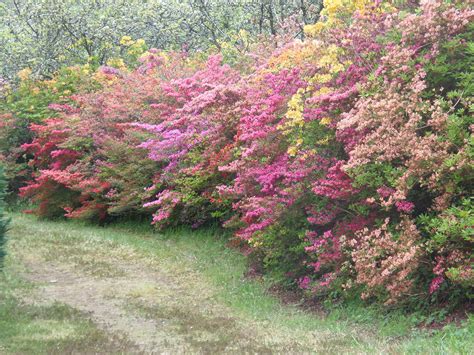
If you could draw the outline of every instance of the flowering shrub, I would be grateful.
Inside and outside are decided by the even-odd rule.
[[[144,206],[151,208],[158,208],[158,212],[154,214],[153,223],[161,224],[173,217],[180,222],[190,223],[196,226],[204,222],[212,215],[221,215],[226,210],[214,208],[213,203],[216,199],[215,186],[228,178],[228,174],[219,172],[217,166],[230,158],[230,151],[233,146],[232,138],[235,134],[238,109],[237,105],[242,95],[237,85],[240,78],[239,73],[222,63],[220,56],[211,56],[205,67],[188,77],[172,80],[162,85],[164,97],[159,105],[152,104],[151,109],[159,112],[160,118],[158,125],[140,124],[134,125],[153,134],[153,138],[142,143],[139,147],[146,148],[149,152],[149,158],[159,163],[162,168],[161,172],[155,176],[154,184],[147,189],[156,193],[156,199],[149,202]]]
[[[194,56],[150,50],[141,56],[142,65],[134,71],[118,67],[103,67],[93,76],[103,87],[95,92],[76,94],[68,107],[63,101],[49,106],[58,116],[31,126],[36,138],[22,147],[34,157],[30,162],[37,175],[21,192],[37,201],[40,215],[100,219],[113,215],[140,213],[152,215],[153,223],[161,227],[171,224],[189,224],[195,227],[216,220],[222,220],[275,277],[317,295],[358,296],[387,304],[465,299],[473,285],[472,192],[472,104],[474,11],[463,5],[454,5],[438,0],[425,1],[419,6],[409,3],[396,8],[384,2],[359,0],[325,1],[322,21],[306,28],[308,38],[304,41],[289,41],[271,52],[262,48],[239,60],[232,54],[232,67],[222,61],[227,55]]]
[[[92,75],[103,85],[102,90],[90,93],[77,94],[71,97],[72,102],[71,106],[52,104],[50,108],[57,111],[58,118],[44,120],[44,125],[31,125],[30,129],[35,132],[36,136],[32,143],[25,144],[21,147],[34,158],[29,163],[36,168],[35,179],[20,190],[21,195],[39,203],[35,212],[46,217],[61,216],[104,220],[108,215],[143,213],[143,202],[151,193],[144,188],[152,184],[152,179],[159,166],[147,158],[145,151],[136,147],[145,140],[146,135],[132,126],[139,123],[151,125],[159,120],[158,102],[163,104],[167,98],[162,92],[162,83],[176,77],[175,70],[181,69],[181,74],[194,71],[193,66],[198,65],[180,55],[160,53],[155,50],[151,50],[142,57],[142,65],[134,71],[109,67],[102,67]]]
[[[61,108],[68,109],[71,102],[71,95],[78,92],[88,92],[97,90],[102,86],[92,75],[92,71],[89,65],[63,68],[50,79],[40,80],[31,77],[31,70],[25,69],[17,73],[20,81],[17,87],[13,90],[7,86],[4,93],[0,97],[0,160],[4,163],[10,192],[16,192],[30,177],[31,171],[26,164],[28,158],[24,158],[24,153],[20,147],[23,143],[27,143],[32,139],[33,133],[28,127],[32,124],[40,124],[46,119],[57,115]]]
[[[397,282],[397,287],[386,286],[390,296],[386,302],[393,302],[397,297],[411,295],[417,287],[427,292],[425,283],[413,284],[420,281],[416,276],[425,273],[425,266],[441,258],[438,254],[448,255],[447,245],[433,247],[433,233],[426,233],[426,224],[432,225],[431,217],[440,218],[447,207],[457,200],[469,195],[469,183],[465,179],[470,173],[467,140],[460,142],[471,134],[465,115],[467,106],[459,99],[459,88],[466,89],[465,82],[454,77],[448,78],[433,71],[435,66],[439,71],[441,62],[450,59],[458,63],[461,73],[470,59],[455,60],[452,55],[459,56],[461,52],[470,50],[465,38],[472,38],[472,10],[461,10],[432,1],[424,4],[419,15],[409,15],[396,24],[391,35],[397,34],[398,42],[388,42],[386,53],[382,56],[374,77],[361,87],[362,94],[350,112],[346,112],[336,128],[353,130],[363,133],[357,143],[347,151],[349,158],[343,169],[357,181],[357,186],[369,191],[373,188],[374,192],[366,201],[396,218],[394,223],[405,229],[410,226],[412,238],[407,239],[403,230],[395,240],[403,242],[403,247],[412,249],[388,252],[392,259],[392,270],[386,276],[395,271],[411,284],[411,291],[400,292],[403,282]],[[467,239],[455,247],[456,261],[468,274],[472,264],[472,245]],[[436,291],[441,283],[441,272],[433,271],[430,293]],[[376,281],[367,279],[362,283],[370,287]],[[370,231],[366,231],[358,238],[370,238]],[[405,266],[397,265],[396,259],[404,260]],[[362,281],[358,270],[357,282]],[[452,128],[454,118],[457,129]],[[419,234],[425,230],[422,240]],[[465,74],[453,74],[461,77]],[[468,174],[461,177],[457,174]]]

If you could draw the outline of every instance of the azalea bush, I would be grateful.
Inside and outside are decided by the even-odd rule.
[[[6,175],[8,179],[8,192],[15,193],[30,178],[31,170],[27,164],[29,157],[25,156],[24,150],[20,148],[22,144],[30,142],[33,137],[33,132],[30,128],[30,125],[41,124],[48,118],[57,116],[55,108],[71,104],[71,97],[77,92],[90,92],[98,89],[102,85],[93,77],[94,71],[89,65],[63,68],[51,78],[42,80],[33,78],[30,68],[22,70],[17,74],[19,81],[18,85],[11,87],[5,83],[0,98],[0,160],[5,165]]]
[[[107,66],[99,68],[93,77],[103,85],[100,91],[78,93],[72,96],[70,105],[51,105],[57,115],[29,127],[35,134],[35,139],[30,143],[22,144],[22,150],[33,157],[29,164],[36,168],[35,179],[20,189],[21,196],[30,198],[37,203],[37,208],[31,211],[45,217],[55,217],[62,216],[95,220],[104,220],[111,215],[140,214],[144,212],[143,202],[154,194],[150,191],[162,165],[147,157],[146,150],[139,147],[150,135],[136,125],[150,125],[161,122],[159,107],[169,100],[170,108],[175,102],[175,98],[164,93],[166,83],[192,73],[206,64],[199,59],[188,58],[185,54],[160,52],[152,49],[141,57],[141,65],[135,70]]]
[[[274,42],[254,45],[246,55],[228,52],[193,55],[151,49],[140,56],[138,68],[102,67],[92,76],[101,84],[99,89],[72,95],[70,104],[60,103],[48,106],[56,112],[52,117],[30,126],[36,137],[21,148],[33,157],[29,164],[35,170],[35,177],[20,192],[36,201],[39,215],[100,220],[130,214],[146,214],[158,228],[185,223],[195,227],[218,222],[233,230],[243,250],[260,262],[271,277],[315,296],[362,299],[389,305],[423,306],[468,300],[474,282],[473,259],[472,169],[474,13],[468,6],[436,0],[395,5],[385,1],[325,1],[320,22],[305,27],[307,39],[303,41],[280,37]]]

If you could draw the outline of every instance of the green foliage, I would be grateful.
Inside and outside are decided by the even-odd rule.
[[[269,277],[275,282],[288,286],[295,287],[298,279],[307,273],[308,266],[305,262],[304,251],[305,246],[309,244],[305,236],[305,231],[308,225],[301,210],[296,205],[287,216],[276,224],[272,226],[252,239],[252,244],[256,251],[257,255],[261,254],[264,268]]]
[[[456,294],[460,297],[472,297],[468,290],[474,283],[474,271],[472,264],[474,245],[473,233],[474,217],[474,209],[472,195],[474,175],[471,164],[465,164],[466,159],[472,161],[474,157],[472,126],[474,122],[474,108],[471,103],[474,95],[474,24],[470,23],[466,30],[441,46],[440,53],[432,63],[427,65],[427,82],[429,86],[427,92],[427,98],[441,98],[446,110],[451,113],[447,121],[446,134],[443,139],[453,144],[452,155],[443,162],[443,168],[451,172],[444,179],[447,193],[457,195],[451,206],[445,206],[441,203],[441,212],[437,214],[432,211],[425,211],[418,219],[418,223],[426,239],[426,249],[437,256],[437,268],[444,270],[448,282],[440,288],[446,296],[452,299]],[[465,289],[464,295],[460,290]]]
[[[382,162],[382,163],[371,164],[367,164],[363,167],[357,167],[350,173],[353,177],[353,186],[357,188],[362,188],[360,187],[369,188],[376,188],[384,185],[391,186],[395,186],[396,180],[402,176],[403,172],[403,168],[397,168],[390,164]]]
[[[426,232],[430,234],[431,238],[429,244],[431,248],[439,249],[440,247],[445,246],[449,243],[462,242],[467,242],[474,243],[474,237],[472,229],[474,225],[474,204],[472,198],[467,198],[462,200],[459,206],[454,206],[447,209],[442,215],[435,218],[431,218],[426,215],[420,216],[420,220],[424,225]]]
[[[138,132],[131,132],[121,140],[122,141],[110,139],[104,143],[104,153],[107,157],[107,161],[111,164],[103,166],[99,175],[102,180],[110,183],[111,187],[111,191],[108,196],[110,207],[108,212],[112,215],[124,216],[131,214],[143,214],[146,210],[142,207],[144,199],[148,197],[148,193],[144,191],[143,187],[149,183],[158,167],[157,163],[147,159],[145,151],[136,150]]]
[[[470,259],[474,258],[474,233],[473,229],[474,223],[474,202],[473,198],[465,198],[456,206],[452,206],[436,217],[425,215],[420,216],[420,222],[430,239],[427,242],[427,249],[432,251],[435,250],[442,250],[446,254],[450,252],[454,254],[456,250],[463,250],[470,254]],[[451,282],[468,288],[474,283],[474,270],[472,265],[467,264],[460,262],[463,260],[454,260],[446,265],[446,275]]]
[[[433,63],[427,65],[427,82],[429,86],[428,90],[429,96],[435,95],[442,98],[446,108],[452,113],[449,118],[446,139],[458,146],[462,145],[467,140],[472,142],[472,137],[470,131],[470,127],[474,122],[474,107],[472,103],[472,98],[474,94],[474,25],[472,22],[466,30],[451,40],[444,43],[440,51],[441,52],[436,58]],[[455,156],[453,159],[445,163],[454,166],[457,162]],[[472,156],[472,144],[469,149]],[[469,176],[465,180],[473,177]]]

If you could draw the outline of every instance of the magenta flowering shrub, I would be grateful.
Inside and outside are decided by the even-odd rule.
[[[362,195],[366,192],[353,186],[351,177],[342,169],[347,155],[345,151],[354,145],[360,134],[351,128],[337,131],[336,126],[341,117],[341,112],[349,111],[358,97],[359,85],[367,79],[372,67],[366,65],[366,58],[375,58],[382,51],[375,35],[385,32],[383,21],[386,15],[382,14],[377,17],[360,16],[357,21],[345,28],[339,28],[327,34],[327,44],[310,42],[300,46],[299,67],[288,69],[283,65],[276,70],[263,68],[259,79],[252,84],[250,105],[241,117],[239,125],[242,134],[236,137],[239,152],[238,159],[220,169],[237,174],[231,186],[222,186],[218,189],[224,197],[233,196],[235,208],[239,213],[241,227],[236,234],[247,240],[261,252],[270,268],[279,267],[286,274],[298,279],[309,272],[314,274],[315,282],[311,283],[308,277],[304,277],[305,288],[326,292],[334,281],[343,273],[342,267],[347,260],[341,248],[341,237],[353,237],[355,232],[373,222],[375,217]],[[276,61],[286,58],[284,54],[277,53]],[[291,253],[292,257],[288,258],[285,252]],[[282,243],[287,250],[281,251]]]
[[[173,79],[162,84],[163,100],[158,104],[151,104],[149,109],[158,111],[159,119],[157,124],[135,124],[134,126],[153,134],[151,138],[138,145],[148,150],[148,157],[159,164],[161,169],[154,177],[154,183],[146,189],[155,194],[155,198],[145,204],[145,207],[156,210],[153,217],[153,223],[163,225],[170,221],[190,224],[197,226],[214,217],[219,217],[226,213],[226,206],[218,203],[218,198],[215,186],[229,180],[230,174],[219,171],[218,166],[231,158],[230,151],[233,146],[233,138],[236,133],[236,125],[242,93],[239,88],[240,74],[222,62],[221,56],[210,56],[205,66],[188,77]]]
[[[60,115],[32,128],[37,138],[23,148],[34,155],[30,163],[36,170],[36,177],[21,192],[39,202],[39,214],[102,219],[112,215],[142,213],[150,215],[155,225],[188,224],[194,227],[221,220],[276,279],[300,287],[310,294],[360,298],[392,305],[464,300],[474,284],[472,195],[473,65],[474,11],[468,7],[435,0],[398,8],[380,1],[328,2],[323,21],[309,27],[306,41],[290,41],[270,53],[251,53],[231,68],[219,54],[202,59],[181,54],[150,51],[143,59],[143,65],[134,72],[102,67],[97,74],[105,85],[99,92],[75,96],[73,106],[51,105]]]

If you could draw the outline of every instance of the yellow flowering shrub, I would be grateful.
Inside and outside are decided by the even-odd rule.
[[[304,29],[305,34],[309,37],[316,37],[326,28],[333,27],[341,23],[342,19],[349,18],[355,12],[364,12],[369,8],[374,6],[374,0],[324,0],[323,5],[323,9],[321,12],[321,16],[322,20],[314,24],[305,26]],[[390,5],[386,4],[383,9],[391,9]]]
[[[32,73],[32,70],[30,68],[26,68],[21,70],[17,73],[17,75],[21,81],[25,81],[29,79]]]

